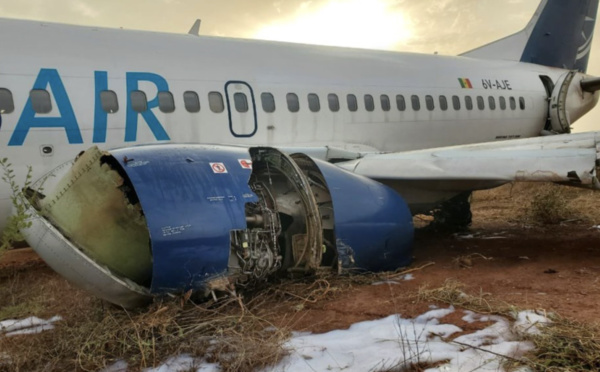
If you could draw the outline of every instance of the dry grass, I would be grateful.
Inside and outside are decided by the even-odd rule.
[[[522,226],[544,226],[559,223],[575,221],[593,225],[600,224],[600,195],[597,191],[557,185],[552,183],[511,183],[494,189],[474,192],[472,200],[474,205],[478,207],[474,219],[476,221],[489,223],[508,222]]]
[[[510,358],[511,366],[526,365],[535,370],[555,372],[594,371],[600,370],[600,324],[591,324],[570,320],[558,315],[549,315],[551,323],[538,326],[540,334],[524,334],[519,336],[523,339],[533,342],[536,349],[518,362]],[[494,314],[513,318],[518,311],[516,307],[493,298],[486,293],[468,294],[464,291],[465,285],[454,280],[447,280],[443,287],[433,289],[421,288],[418,294],[419,301],[436,301],[445,303],[484,314]]]
[[[426,286],[420,288],[417,295],[418,301],[425,302],[435,301],[449,304],[482,314],[496,314],[505,316],[514,314],[515,307],[505,302],[494,299],[489,293],[480,292],[476,295],[467,294],[464,290],[466,286],[462,283],[452,279],[448,279],[442,287],[430,289]]]
[[[239,307],[238,301],[228,301],[218,306],[179,305],[176,301],[158,303],[141,312],[129,312],[112,307],[104,307],[100,304],[77,317],[69,319],[59,324],[55,330],[32,337],[25,336],[0,339],[0,348],[11,357],[10,370],[79,370],[92,371],[104,368],[119,360],[125,360],[133,370],[156,366],[169,357],[185,353],[221,364],[224,371],[248,371],[267,366],[281,359],[285,354],[282,344],[287,337],[287,332],[273,327],[266,321]]]
[[[569,195],[567,189],[558,185],[546,184],[539,188],[537,193],[533,197],[529,205],[527,212],[527,217],[533,222],[542,225],[550,225],[557,224],[566,220],[571,219],[575,216],[574,212],[569,206],[569,199],[573,194]]]
[[[551,316],[552,323],[541,328],[541,334],[525,336],[535,344],[536,350],[529,356],[527,364],[537,369],[551,372],[582,371],[600,371],[600,324],[586,324],[556,316]]]
[[[296,280],[285,280],[240,291],[240,297],[229,297],[196,305],[184,298],[166,300],[137,311],[126,311],[93,298],[76,289],[59,297],[69,287],[65,282],[55,285],[47,284],[41,294],[30,289],[37,283],[27,283],[29,299],[19,294],[25,285],[20,278],[25,273],[18,273],[13,277],[0,280],[0,310],[4,311],[0,319],[19,318],[35,315],[43,318],[59,314],[65,319],[55,324],[56,329],[33,336],[0,337],[0,350],[11,358],[9,364],[0,364],[0,371],[56,371],[73,370],[96,371],[122,360],[128,363],[128,370],[139,370],[160,365],[170,357],[185,354],[219,364],[223,371],[252,371],[270,366],[278,362],[288,353],[283,346],[290,334],[288,325],[272,324],[270,320],[275,318],[274,313],[301,311],[307,303],[314,303],[351,288],[353,283],[360,279],[341,278],[337,284],[332,284],[333,277],[321,276]]]

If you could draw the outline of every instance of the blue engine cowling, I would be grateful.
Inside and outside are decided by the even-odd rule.
[[[81,155],[57,192],[48,196],[36,205],[43,216],[43,225],[61,235],[64,241],[86,255],[76,259],[93,262],[104,275],[146,294],[177,293],[189,290],[206,293],[231,289],[239,281],[265,277],[279,273],[303,273],[326,267],[340,271],[351,269],[371,271],[391,270],[410,264],[413,235],[412,216],[405,202],[394,191],[379,183],[302,154],[289,156],[273,148],[250,148],[197,145],[148,145],[101,152],[94,148]],[[114,303],[127,307],[137,305],[139,301],[124,301],[128,294],[105,294],[95,278],[81,267],[75,276],[72,261],[53,259],[66,253],[49,253],[53,248],[37,239],[39,226],[34,224],[33,231],[25,231],[29,242],[54,269],[75,283]],[[118,208],[145,221],[148,238],[138,249],[143,253],[127,253],[132,245],[122,237],[106,240],[107,232],[94,237],[82,231],[90,227],[79,225],[89,213],[112,222],[97,221],[103,226],[127,226],[126,216]],[[121,202],[84,202],[105,191],[117,195]],[[78,192],[65,205],[66,211],[59,212],[57,208],[70,192]],[[72,200],[83,201],[79,211],[75,211]],[[61,218],[60,212],[68,217],[79,212],[79,218]],[[149,255],[145,256],[145,244],[149,244]],[[91,174],[108,172],[110,177]],[[115,240],[123,242],[121,247],[115,247]],[[123,227],[123,234],[134,230]],[[114,200],[113,196],[100,200]],[[139,269],[146,264],[147,270]]]

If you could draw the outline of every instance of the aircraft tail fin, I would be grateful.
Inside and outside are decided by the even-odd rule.
[[[487,59],[499,59],[519,61],[585,72],[587,68],[598,8],[599,0],[542,0],[542,1],[529,23],[522,31],[486,45],[462,54],[469,57]]]

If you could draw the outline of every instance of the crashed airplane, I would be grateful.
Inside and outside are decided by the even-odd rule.
[[[600,79],[586,74],[599,0],[543,0],[525,30],[457,57],[397,53],[246,40],[114,30],[1,19],[0,118],[0,158],[11,159],[18,177],[24,178],[30,164],[38,181],[25,192],[30,225],[22,230],[28,242],[50,266],[72,282],[113,303],[129,308],[144,304],[157,295],[192,291],[202,296],[235,289],[235,285],[276,275],[301,275],[319,270],[391,270],[410,264],[413,233],[412,216],[476,190],[495,187],[511,181],[548,182],[600,190],[597,174],[600,145],[600,132],[571,134],[571,126],[595,106],[600,98]],[[0,188],[0,229],[11,212],[11,191]]]

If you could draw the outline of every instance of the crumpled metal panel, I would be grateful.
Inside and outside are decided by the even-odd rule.
[[[111,154],[118,160],[132,183],[139,199],[148,224],[153,257],[153,277],[150,292],[159,293],[199,287],[209,278],[226,272],[229,255],[230,229],[244,229],[246,225],[244,207],[246,202],[256,202],[257,198],[247,185],[251,170],[249,166],[250,156],[247,149],[231,147],[190,145],[152,145],[113,150]]]
[[[47,264],[69,281],[101,298],[126,308],[132,308],[143,305],[151,301],[152,297],[147,289],[123,277],[116,276],[105,267],[99,264],[89,257],[78,247],[68,239],[46,219],[42,216],[30,205],[27,212],[31,217],[27,220],[32,224],[21,231],[27,241]]]
[[[141,212],[139,204],[132,205],[124,195],[122,189],[124,181],[121,176],[106,163],[100,161],[106,154],[94,146],[78,156],[71,167],[52,190],[46,194],[44,198],[39,200],[40,212],[47,219],[85,254],[100,265],[108,267],[118,276],[127,278],[141,285],[148,285],[152,270],[152,259],[146,222]]]

